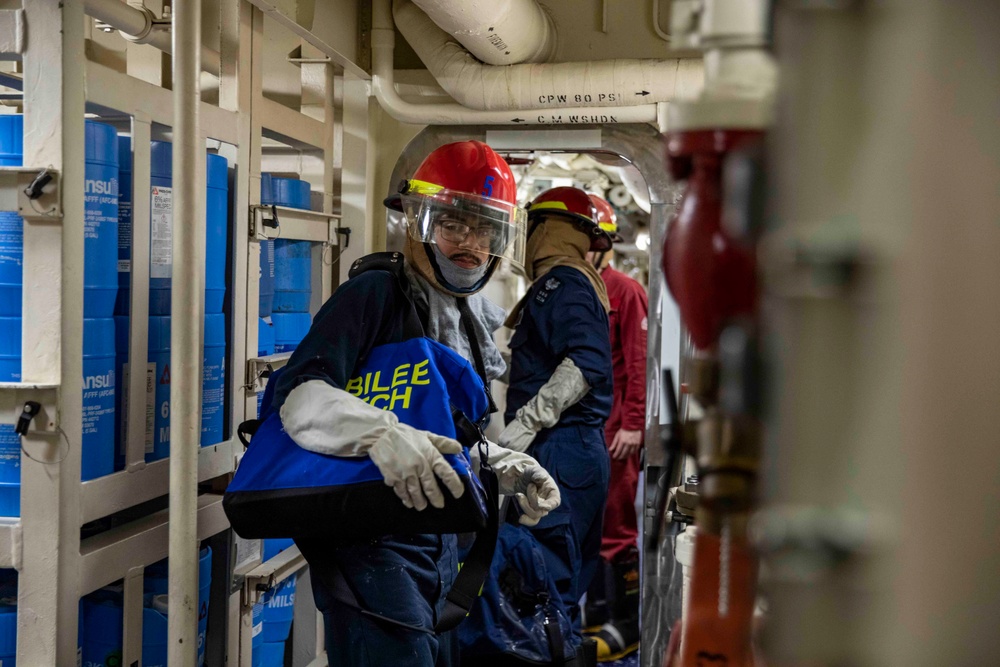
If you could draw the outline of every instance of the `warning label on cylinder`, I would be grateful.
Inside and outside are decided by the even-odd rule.
[[[14,212],[0,211],[0,270],[5,276],[19,274],[21,270],[23,255],[23,219]],[[6,278],[5,282],[14,282]]]
[[[118,243],[118,272],[122,273],[126,273],[130,272],[130,257],[132,242],[132,204],[130,200],[124,199],[119,199]]]
[[[113,226],[118,224],[118,203],[119,197],[117,177],[113,177],[109,180],[104,180],[97,178],[86,178],[85,183],[85,214],[84,235],[85,239],[96,239],[101,238],[101,225]],[[90,172],[90,166],[88,165],[88,176]]]
[[[153,452],[153,438],[155,415],[155,401],[156,367],[155,362],[148,362],[146,366],[146,375],[145,392],[146,396],[145,413],[144,452],[148,454]],[[129,363],[123,363],[122,372],[123,378],[121,384],[123,389],[121,403],[122,409],[120,443],[120,452],[123,456],[126,452],[128,429],[129,399]]]
[[[101,433],[100,427],[103,420],[108,418],[113,419],[114,411],[115,373],[114,368],[109,368],[107,373],[84,376],[83,381],[83,435],[96,435]]]
[[[173,218],[172,187],[154,186],[151,189],[151,224],[150,255],[150,278],[172,278],[172,226]]]

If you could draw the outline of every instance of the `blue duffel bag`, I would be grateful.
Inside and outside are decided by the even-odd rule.
[[[528,528],[519,525],[512,516],[510,521],[500,526],[496,551],[479,596],[465,621],[458,628],[462,661],[482,667],[511,667],[517,665],[583,665],[580,647],[575,643],[572,623],[554,582],[548,573],[542,546]]]
[[[234,530],[243,538],[327,538],[365,540],[386,535],[475,532],[486,526],[488,498],[482,483],[472,470],[467,448],[462,454],[444,455],[465,485],[465,493],[456,500],[445,490],[445,507],[420,510],[405,508],[369,457],[339,457],[316,453],[299,447],[283,429],[278,411],[270,407],[274,384],[284,369],[272,372],[262,404],[260,424],[255,424],[246,452],[224,496],[223,506]],[[443,345],[424,336],[375,347],[345,389],[373,405],[391,410],[403,424],[458,439],[466,448],[477,444],[481,434],[476,423],[488,415],[488,398],[480,378],[467,361]],[[246,423],[240,429],[246,434]]]

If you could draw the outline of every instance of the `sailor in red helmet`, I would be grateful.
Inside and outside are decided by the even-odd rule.
[[[581,641],[579,601],[598,569],[602,520],[609,481],[609,460],[604,441],[604,426],[612,407],[612,369],[608,317],[609,305],[605,287],[597,271],[586,259],[586,252],[611,249],[611,237],[597,225],[594,207],[584,190],[563,186],[539,194],[528,207],[528,231],[524,268],[532,286],[507,320],[516,329],[511,341],[511,366],[505,418],[507,424],[498,441],[505,447],[530,453],[556,478],[563,503],[531,530],[545,547],[547,565],[574,623],[574,645]]]
[[[405,253],[381,253],[360,259],[352,268],[352,275],[322,307],[276,384],[272,406],[279,410],[283,428],[296,444],[311,451],[338,456],[369,456],[400,499],[400,508],[444,507],[445,493],[460,496],[464,488],[442,456],[463,451],[458,441],[402,424],[393,413],[370,405],[344,389],[373,348],[406,340],[408,316],[416,309],[425,335],[451,348],[470,362],[487,385],[506,370],[492,337],[505,313],[479,294],[503,258],[519,263],[523,255],[525,214],[517,205],[513,176],[505,161],[483,142],[465,141],[442,146],[431,153],[386,205],[406,213],[408,233]],[[362,543],[345,534],[334,539],[295,540],[308,562],[317,606],[324,615],[327,653],[330,665],[445,667],[458,663],[456,633],[435,634],[434,629],[458,570],[456,535],[385,536]],[[558,488],[546,471],[530,456],[494,445],[488,448],[489,462],[499,478],[500,492],[517,498],[525,523],[536,522],[560,503]]]
[[[639,642],[639,565],[637,517],[634,504],[637,490],[645,420],[646,393],[645,389],[648,303],[645,291],[639,283],[611,266],[613,250],[588,253],[588,258],[599,272],[606,285],[610,306],[610,334],[614,381],[614,403],[604,431],[611,461],[610,487],[605,511],[601,550],[602,567],[588,590],[585,621],[598,645],[598,661],[605,662],[616,660],[636,650]],[[615,211],[603,198],[590,194],[600,227],[609,233],[615,243],[620,242]]]

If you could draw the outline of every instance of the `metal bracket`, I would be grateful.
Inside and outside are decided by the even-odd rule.
[[[339,245],[338,231],[341,214],[330,214],[274,205],[251,205],[250,209],[249,228],[250,239],[259,241],[277,238],[308,241],[333,245]]]
[[[0,60],[19,60],[24,51],[25,39],[24,9],[5,9],[0,11]]]
[[[61,180],[59,172],[48,168],[26,167],[0,167],[0,211],[16,211],[22,218],[38,221],[60,222],[62,218]]]
[[[22,527],[20,519],[3,517],[0,521],[0,567],[21,570],[23,551]]]
[[[347,249],[349,246],[352,230],[348,227],[337,227],[336,233],[344,236],[344,249]]]
[[[26,434],[39,435],[56,435],[59,430],[58,395],[59,385],[46,385],[28,384],[13,382],[0,383],[0,423],[17,425],[24,411],[25,405],[30,401],[39,404],[40,408],[31,420]]]
[[[284,366],[287,362],[291,355],[290,351],[273,355],[252,358],[247,361],[247,368],[245,380],[244,389],[251,393],[258,393],[264,390],[268,378],[273,371]]]
[[[264,593],[305,567],[307,563],[295,545],[281,552],[276,556],[260,564],[244,576],[241,600],[243,606],[253,605],[259,602]]]
[[[287,62],[297,65],[308,64],[317,64],[330,65],[334,64],[332,59],[328,56],[310,57],[302,57],[302,46],[298,46],[290,52],[287,57]]]

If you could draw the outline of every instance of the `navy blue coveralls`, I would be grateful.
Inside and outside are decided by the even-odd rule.
[[[458,571],[457,538],[453,535],[390,536],[360,543],[345,534],[342,540],[295,540],[309,565],[315,602],[324,616],[327,651],[330,665],[449,667],[457,662],[457,635],[453,631],[439,637],[432,633]],[[386,271],[372,270],[359,274],[340,286],[315,317],[311,328],[292,356],[276,387],[273,406],[278,410],[294,387],[311,380],[321,380],[341,390],[374,346],[404,341],[404,314],[409,306],[394,276]],[[425,633],[373,621],[334,600],[332,580],[341,573],[364,609],[409,624],[428,629]]]
[[[608,492],[610,464],[602,430],[612,408],[612,369],[608,317],[593,287],[583,273],[571,267],[557,266],[535,281],[527,295],[510,346],[512,354],[505,422],[510,423],[518,409],[538,393],[564,359],[570,357],[592,389],[581,400],[563,412],[556,426],[539,432],[528,451],[555,479],[559,487],[562,501],[560,507],[542,519],[532,531],[545,549],[546,561],[573,621],[577,634],[581,631],[578,601],[588,587],[598,568],[604,508]]]

